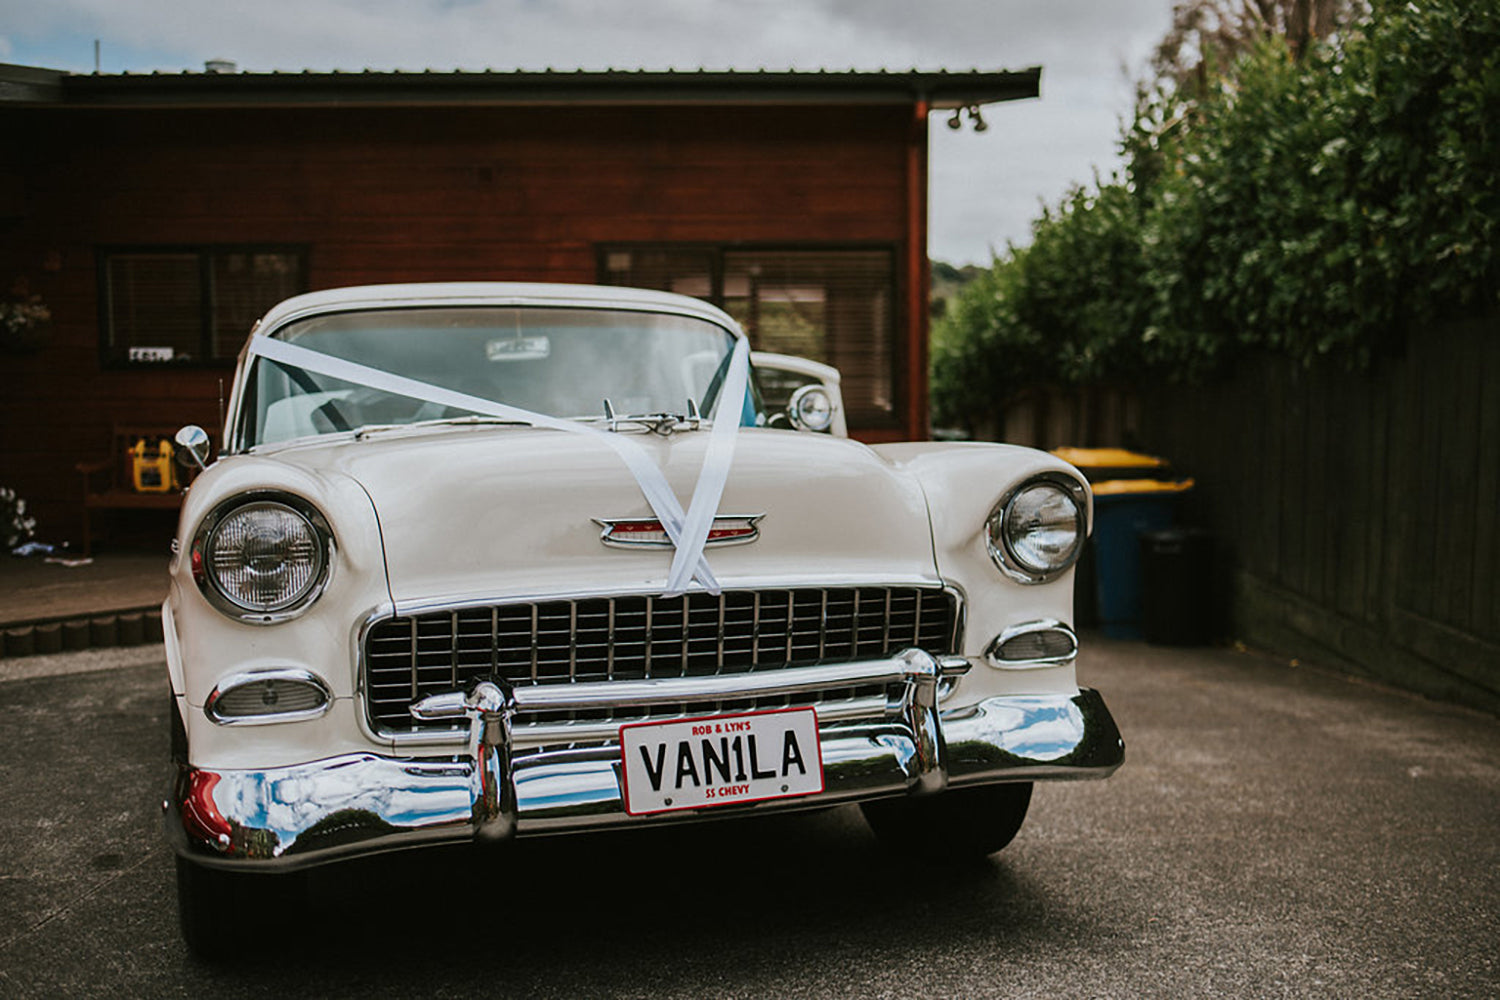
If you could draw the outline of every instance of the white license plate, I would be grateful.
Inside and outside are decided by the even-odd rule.
[[[620,730],[625,808],[631,816],[816,794],[824,789],[816,713],[811,707],[627,725]]]

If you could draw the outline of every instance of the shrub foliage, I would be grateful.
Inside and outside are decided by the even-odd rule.
[[[1125,175],[1074,192],[1035,221],[1030,245],[1011,249],[957,299],[934,329],[933,398],[939,424],[969,423],[989,417],[1016,389],[1041,382],[1069,384],[1125,380],[1149,373],[1198,378],[1248,349],[1270,349],[1308,364],[1322,358],[1357,369],[1435,320],[1492,310],[1500,303],[1500,260],[1495,247],[1500,217],[1500,3],[1495,0],[1374,0],[1368,18],[1296,60],[1281,37],[1266,38],[1238,57],[1211,86],[1192,93],[1160,87],[1143,95],[1121,138]]]

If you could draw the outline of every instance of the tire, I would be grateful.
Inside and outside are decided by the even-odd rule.
[[[190,951],[201,960],[218,962],[242,953],[269,928],[285,928],[301,920],[307,897],[307,873],[248,873],[208,868],[179,856],[175,858],[180,932]],[[169,703],[169,752],[174,765],[186,767],[188,759],[187,734],[174,694]]]
[[[182,936],[190,951],[200,959],[216,962],[241,954],[251,954],[255,943],[274,929],[276,933],[296,924],[304,912],[306,900],[306,876],[304,872],[264,874],[224,871],[199,865],[179,856],[176,861],[179,918]]]
[[[971,862],[997,852],[1010,843],[1020,829],[1027,814],[1033,786],[1030,782],[1000,784],[950,790],[928,797],[877,800],[861,804],[864,816],[881,844],[889,850],[941,864]]]

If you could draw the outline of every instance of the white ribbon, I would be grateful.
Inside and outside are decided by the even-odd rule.
[[[684,592],[695,574],[724,489],[731,464],[748,383],[749,365],[749,341],[741,337],[737,342],[721,391],[717,412],[682,532],[682,540],[674,539],[676,550],[666,589],[667,596]],[[718,593],[717,584],[704,583],[714,593]]]
[[[271,361],[398,395],[489,416],[592,437],[610,447],[623,460],[676,549],[663,596],[680,596],[694,578],[710,593],[719,594],[720,589],[703,552],[728,476],[748,384],[749,340],[738,338],[720,394],[715,419],[687,514],[660,469],[633,439],[572,420],[553,417],[386,372],[291,343],[261,336],[253,337],[248,353]]]

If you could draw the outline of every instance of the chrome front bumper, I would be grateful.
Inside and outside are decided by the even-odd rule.
[[[451,756],[412,758],[362,753],[267,770],[209,770],[178,764],[164,808],[168,836],[178,852],[204,864],[241,869],[289,869],[370,853],[439,843],[486,840],[807,807],[905,794],[928,795],[953,786],[1011,781],[1108,777],[1123,761],[1123,742],[1099,693],[996,697],[964,709],[939,711],[936,692],[946,664],[916,649],[888,659],[776,671],[772,673],[535,687],[504,691],[492,684],[428,699],[412,709],[423,718],[467,718],[470,736],[465,751]],[[516,712],[675,704],[812,691],[840,685],[898,685],[900,692],[877,718],[819,720],[825,791],[814,796],[643,817],[628,816],[624,809],[619,775],[621,760],[618,746],[516,748]]]

